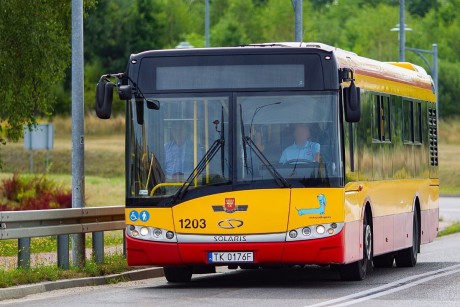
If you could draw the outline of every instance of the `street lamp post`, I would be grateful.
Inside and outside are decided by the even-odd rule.
[[[302,27],[303,19],[302,13],[303,1],[301,0],[291,0],[295,14],[295,41],[300,42],[304,41],[303,40],[303,31]]]
[[[397,25],[389,31],[399,31],[399,61],[404,63],[405,59],[405,51],[408,50],[412,51],[422,58],[429,68],[432,77],[434,82],[437,109],[437,116],[439,115],[438,92],[438,53],[437,44],[432,44],[432,50],[427,50],[415,48],[409,48],[405,47],[405,31],[412,31],[412,29],[407,27],[405,23],[405,15],[404,17],[405,9],[405,0],[400,0],[400,19],[399,24],[395,24]],[[423,54],[432,54],[432,65],[428,60]]]
[[[405,10],[405,2],[404,0],[400,0],[400,19],[399,30],[400,28],[399,35],[399,45],[400,61],[403,62],[405,61],[405,14],[404,16]]]
[[[205,0],[205,47],[208,48],[210,47],[209,32],[209,22],[210,24],[209,17],[209,0]]]
[[[427,65],[430,70],[430,73],[433,79],[434,83],[436,99],[437,109],[437,118],[439,114],[438,93],[438,49],[437,44],[432,44],[432,50],[428,50],[415,48],[405,48],[405,50],[408,50],[412,51],[422,58],[422,59]],[[430,63],[424,54],[431,54],[432,56],[432,62],[430,65]]]

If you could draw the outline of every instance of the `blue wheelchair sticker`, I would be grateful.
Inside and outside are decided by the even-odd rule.
[[[129,219],[134,222],[138,220],[139,219],[139,215],[137,211],[133,210],[132,210],[129,215]]]

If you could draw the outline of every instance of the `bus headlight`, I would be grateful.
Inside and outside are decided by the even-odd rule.
[[[333,236],[339,234],[342,230],[345,224],[334,222],[329,224],[327,223],[316,225],[311,225],[305,226],[290,230],[290,231],[286,232],[286,242],[295,241],[321,239]]]
[[[126,235],[137,239],[149,241],[166,242],[172,243],[177,242],[177,238],[174,232],[164,229],[145,226],[127,225],[126,230]]]
[[[148,228],[146,227],[142,227],[140,230],[140,234],[143,236],[147,236],[149,232]]]
[[[323,234],[325,231],[326,230],[324,226],[322,225],[318,225],[316,228],[316,232],[319,234]]]
[[[311,234],[311,229],[308,227],[304,227],[302,230],[302,234],[305,236],[310,236]]]
[[[161,229],[155,228],[153,232],[153,235],[158,238],[159,237],[163,234],[162,233]]]
[[[174,233],[170,231],[166,232],[166,238],[171,240],[172,239],[174,238]]]

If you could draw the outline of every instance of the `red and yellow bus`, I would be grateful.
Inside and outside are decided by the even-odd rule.
[[[346,280],[363,280],[372,267],[410,267],[416,264],[421,244],[434,240],[438,229],[438,186],[437,109],[433,81],[421,67],[407,63],[383,63],[319,43],[269,43],[230,48],[155,50],[131,55],[126,73],[103,75],[97,87],[96,111],[100,118],[110,118],[113,88],[126,103],[126,240],[128,265],[162,265],[168,282],[189,282],[193,274],[214,272],[217,266],[260,268],[276,265],[331,265]]]

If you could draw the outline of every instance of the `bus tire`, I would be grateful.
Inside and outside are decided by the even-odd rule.
[[[394,259],[394,254],[392,253],[387,253],[389,254],[384,254],[379,256],[373,257],[373,261],[374,267],[381,268],[389,268],[393,267]]]
[[[363,259],[359,260],[359,261],[341,266],[339,270],[340,276],[342,280],[351,281],[359,281],[365,279],[367,273],[372,270],[373,246],[373,241],[372,226],[370,221],[372,220],[368,210],[366,210],[363,220]]]
[[[171,283],[184,282],[189,282],[191,281],[192,273],[192,268],[188,267],[164,267],[163,269],[166,280]]]
[[[419,211],[415,210],[413,220],[413,239],[412,246],[408,248],[402,250],[398,252],[395,257],[396,267],[414,267],[417,262],[417,255],[419,251],[420,245],[420,238],[419,217],[418,212]]]

